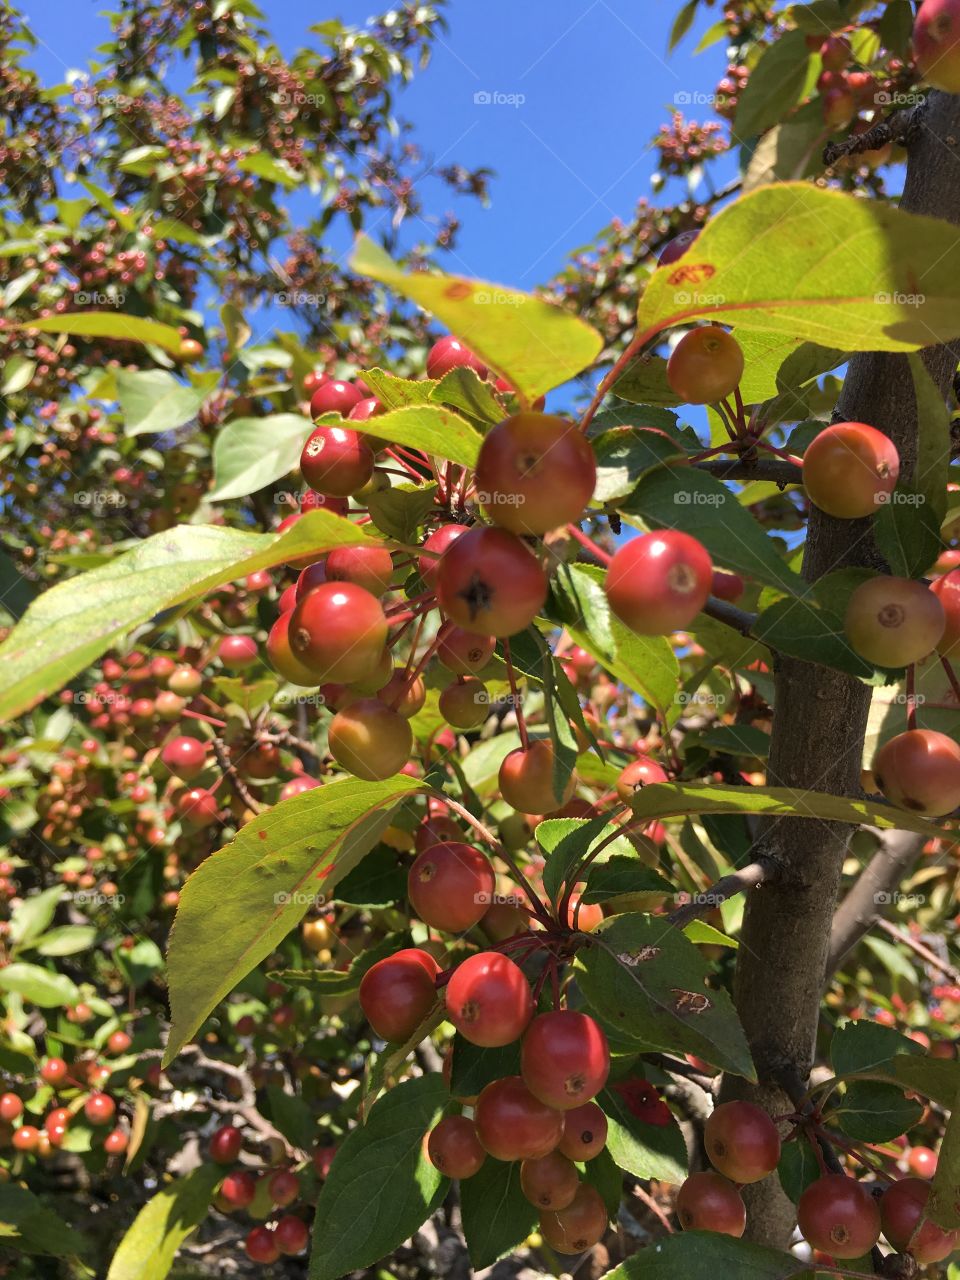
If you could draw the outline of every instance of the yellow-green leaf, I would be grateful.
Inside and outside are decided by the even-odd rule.
[[[92,311],[88,312],[71,312],[31,320],[28,328],[47,333],[66,333],[84,337],[100,337],[156,345],[178,355],[183,338],[175,327],[152,320],[128,315],[118,311],[106,312]]]

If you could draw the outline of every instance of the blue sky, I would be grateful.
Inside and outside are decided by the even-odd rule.
[[[454,207],[465,224],[447,268],[527,289],[549,278],[614,215],[628,217],[638,197],[651,194],[650,179],[656,164],[649,143],[678,94],[710,93],[727,65],[722,43],[695,58],[691,55],[699,34],[719,13],[714,6],[672,56],[666,53],[669,30],[680,0],[652,4],[629,0],[568,0],[521,4],[514,0],[453,0],[446,11],[451,29],[437,46],[431,65],[398,95],[397,110],[414,124],[414,135],[430,160],[495,168],[489,209],[472,201],[454,202],[439,183],[423,186],[424,204],[436,214]],[[65,79],[68,69],[81,69],[110,32],[101,5],[70,0],[21,0],[39,44],[30,61],[50,84]],[[334,17],[358,25],[376,8],[356,0],[307,6],[288,0],[268,0],[260,5],[282,50],[289,53],[306,40],[306,24]],[[707,108],[686,108],[693,118],[705,118]],[[484,93],[504,98],[486,103],[474,99]]]

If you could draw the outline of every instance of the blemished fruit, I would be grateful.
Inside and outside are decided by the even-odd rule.
[[[307,1246],[310,1234],[308,1226],[302,1219],[294,1215],[286,1215],[277,1222],[273,1234],[276,1245],[282,1254],[292,1256],[303,1252]]]
[[[309,687],[319,683],[312,672],[292,652],[289,641],[289,625],[294,612],[292,608],[281,613],[270,630],[266,644],[267,659],[274,670],[285,679],[294,684]]]
[[[379,601],[364,588],[346,583],[323,583],[297,602],[288,625],[288,637],[292,656],[315,675],[315,681],[348,683],[368,677],[380,664],[387,637],[387,621]]]
[[[913,32],[913,50],[917,67],[931,86],[953,94],[960,93],[960,3],[956,0],[924,0],[916,17]]]
[[[332,426],[320,426],[313,431],[303,448],[300,461],[300,469],[307,484],[319,493],[342,498],[349,497],[369,481],[373,473],[375,460],[373,452],[359,433],[351,428]],[[323,387],[318,395],[328,390]]]
[[[936,594],[921,582],[903,578],[879,576],[861,583],[851,594],[845,614],[844,627],[847,638],[855,651],[869,662],[885,667],[902,667],[920,661],[933,651],[942,637],[945,624],[944,610]]]
[[[229,635],[222,638],[218,644],[217,655],[223,665],[229,670],[244,670],[255,663],[259,654],[257,642],[251,635]]]
[[[938,652],[944,657],[953,658],[960,654],[960,570],[954,569],[933,580],[929,589],[937,596],[944,611],[944,631],[937,645]]]
[[[522,813],[542,814],[550,812],[568,802],[575,791],[575,778],[569,778],[560,797],[556,796],[554,790],[554,747],[549,739],[539,739],[531,742],[526,752],[522,747],[514,749],[503,759],[498,776],[499,789],[505,802]]]
[[[617,779],[616,786],[617,795],[624,804],[630,804],[632,800],[645,786],[668,781],[668,775],[662,767],[649,756],[640,756],[622,769]]]
[[[496,638],[492,636],[483,636],[463,629],[450,622],[445,622],[438,631],[436,656],[440,663],[450,671],[456,674],[475,674],[488,664],[496,648]]]
[[[328,379],[314,391],[311,397],[310,408],[311,416],[316,419],[326,413],[339,413],[345,417],[352,408],[364,398],[363,391],[348,381]]]
[[[557,416],[523,411],[500,422],[485,435],[476,465],[476,491],[486,516],[497,525],[518,534],[541,534],[572,521],[578,521],[593,493],[596,479],[596,467],[592,445],[574,423]]]
[[[705,605],[710,593],[713,569],[709,554],[698,540],[680,530],[667,530],[636,537],[618,549],[609,565],[605,587],[607,599],[613,612],[635,633],[643,635],[663,635],[688,626]]]
[[[408,720],[377,698],[365,698],[348,704],[333,717],[328,728],[328,747],[338,764],[353,775],[368,781],[384,780],[399,772],[409,760],[413,747],[413,734]]]
[[[496,1159],[508,1161],[539,1158],[547,1154],[557,1146],[563,1134],[563,1113],[547,1106],[534,1097],[519,1076],[507,1076],[489,1084],[480,1092],[475,1109],[475,1121],[480,1142],[486,1151]]]
[[[273,1232],[268,1226],[256,1226],[248,1234],[245,1240],[244,1247],[248,1257],[254,1262],[269,1264],[277,1261],[280,1256],[280,1251]]]
[[[707,1171],[691,1174],[682,1184],[677,1195],[676,1210],[678,1219],[683,1230],[707,1230],[738,1238],[742,1236],[746,1225],[746,1210],[744,1202],[737,1188],[720,1174]]]
[[[478,923],[492,900],[495,889],[495,874],[489,859],[479,850],[464,842],[450,841],[435,844],[417,856],[408,873],[408,895],[414,911],[427,924],[434,928],[453,933],[461,933]]]
[[[519,538],[504,529],[475,526],[457,538],[444,552],[436,572],[436,587],[440,605],[447,618],[465,630],[488,636],[511,636],[528,626],[543,607],[547,593],[547,578],[537,558]]]
[[[433,956],[421,949],[407,948],[374,964],[362,977],[359,990],[359,1001],[364,1014],[377,1035],[385,1041],[402,1043],[409,1037],[433,1007],[437,999],[435,984],[440,968]]]
[[[456,368],[461,367],[471,368],[482,378],[487,377],[487,368],[469,348],[453,335],[445,335],[434,344],[428,353],[426,362],[427,376],[431,379],[439,379]]]
[[[944,1230],[928,1219],[917,1231],[931,1191],[931,1182],[918,1178],[905,1178],[888,1186],[880,1200],[880,1212],[883,1235],[898,1252],[909,1252],[921,1265],[938,1262],[947,1258],[960,1243],[960,1232]]]
[[[178,777],[186,781],[193,781],[203,770],[206,763],[206,746],[194,737],[180,736],[169,741],[162,749],[161,759],[166,768]]]
[[[461,1115],[452,1115],[442,1119],[429,1134],[427,1148],[430,1161],[439,1171],[451,1178],[462,1179],[470,1178],[480,1170],[486,1158],[486,1153],[479,1140],[473,1120]]]
[[[523,1038],[521,1053],[521,1075],[528,1088],[539,1100],[559,1110],[569,1110],[592,1099],[604,1086],[610,1069],[610,1054],[605,1034],[597,1022],[587,1014],[570,1010],[558,1010],[541,1014],[533,1019]]]
[[[564,1133],[557,1149],[574,1161],[581,1162],[590,1160],[597,1156],[606,1144],[608,1126],[606,1116],[598,1104],[591,1101],[566,1111],[564,1115]]]
[[[569,1158],[555,1150],[544,1157],[522,1161],[520,1175],[521,1190],[528,1201],[542,1210],[561,1210],[567,1208],[575,1198],[580,1182],[576,1166]]]
[[[528,1026],[534,1010],[531,988],[521,969],[508,956],[495,952],[479,952],[462,961],[457,967],[447,985],[445,995],[448,1017],[465,1039],[481,1047],[499,1047],[516,1041]]]
[[[365,589],[375,596],[381,595],[388,590],[393,574],[393,561],[390,552],[384,547],[369,545],[335,547],[328,555],[324,565],[325,580],[330,581],[350,582]],[[310,571],[304,570],[301,579]]]
[[[858,1258],[869,1252],[879,1238],[881,1226],[880,1211],[875,1200],[863,1186],[853,1178],[840,1174],[830,1174],[821,1177],[807,1187],[800,1196],[797,1208],[798,1223],[803,1237],[814,1247],[836,1259]]]
[[[945,816],[960,805],[960,746],[946,735],[933,730],[917,729],[896,735],[881,746],[873,759],[872,772],[879,788],[891,803],[912,811],[932,816]]]
[[[827,514],[842,519],[864,518],[875,514],[896,485],[899,476],[900,462],[898,451],[890,438],[867,423],[846,422],[827,427],[816,436],[804,453],[802,470],[803,482],[811,502]]]
[[[739,384],[744,368],[743,353],[735,338],[721,327],[711,325],[690,330],[677,344],[667,361],[666,376],[671,389],[685,404],[713,404],[732,394]]]
[[[731,1101],[717,1106],[705,1123],[704,1144],[707,1155],[715,1169],[735,1183],[745,1184],[759,1181],[775,1169],[780,1158],[781,1142],[775,1125],[768,1114],[755,1104],[743,1101]]]
[[[242,1147],[243,1137],[242,1132],[234,1126],[223,1126],[215,1131],[210,1138],[209,1147],[209,1156],[215,1163],[228,1164],[233,1163],[237,1158]]]
[[[490,716],[490,699],[484,682],[471,677],[464,677],[452,683],[440,693],[437,709],[446,722],[455,728],[466,730],[478,727]]]
[[[581,1183],[571,1204],[564,1209],[544,1211],[540,1217],[540,1232],[549,1246],[562,1254],[574,1254],[583,1252],[599,1242],[606,1230],[609,1223],[607,1211],[599,1191],[590,1184]]]

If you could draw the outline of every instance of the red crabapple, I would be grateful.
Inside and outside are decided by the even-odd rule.
[[[830,1174],[821,1177],[806,1187],[800,1197],[797,1208],[798,1224],[805,1239],[814,1247],[836,1259],[859,1258],[870,1251],[879,1238],[881,1226],[880,1212],[876,1202],[870,1194],[855,1178],[840,1174]]]
[[[620,547],[611,560],[607,573],[605,590],[611,609],[635,634],[648,635],[666,634],[688,626],[707,602],[712,582],[712,565],[707,551],[698,540],[678,530],[666,530],[639,536]]]
[[[597,1156],[606,1144],[608,1126],[606,1117],[600,1106],[595,1102],[591,1101],[568,1110],[564,1114],[564,1133],[557,1149],[572,1160],[580,1162],[587,1161]]]
[[[943,816],[950,813],[960,805],[960,746],[944,734],[927,729],[906,731],[886,741],[873,758],[872,770],[878,786],[889,801],[900,807],[931,816]]]
[[[477,1136],[476,1126],[473,1121],[462,1115],[451,1115],[442,1119],[429,1134],[427,1144],[428,1156],[433,1166],[446,1176],[457,1179],[466,1179],[478,1172],[486,1158],[486,1153]]]
[[[310,408],[311,416],[316,419],[326,413],[338,413],[344,416],[358,403],[364,398],[361,390],[348,381],[328,379],[312,393]]]
[[[477,924],[490,904],[495,888],[494,870],[486,855],[469,844],[453,841],[434,844],[416,857],[408,873],[408,895],[414,911],[428,926],[452,933],[461,933]]]
[[[449,1019],[466,1040],[483,1047],[497,1047],[507,1045],[518,1039],[530,1022],[534,1008],[530,986],[521,969],[508,956],[495,952],[479,952],[463,960],[454,971],[446,987],[445,998]]]
[[[744,1101],[733,1101],[720,1104],[707,1119],[704,1132],[704,1144],[707,1155],[715,1169],[735,1183],[744,1184],[760,1181],[775,1169],[780,1159],[781,1141],[775,1125],[768,1114],[757,1105]]]
[[[440,968],[433,956],[421,949],[407,948],[377,962],[362,977],[359,990],[359,1001],[364,1014],[377,1036],[387,1041],[401,1043],[409,1038],[433,1007],[437,999],[435,984]]]
[[[575,781],[572,776],[564,783],[562,795],[557,799],[554,788],[555,753],[550,739],[538,739],[530,742],[528,749],[516,748],[505,757],[501,765],[498,778],[499,787],[503,800],[521,813],[548,813],[569,801],[575,789]]]
[[[543,534],[566,523],[579,520],[594,491],[596,468],[592,445],[578,427],[567,419],[524,410],[498,423],[484,436],[476,466],[475,480],[478,497],[486,516],[497,525],[518,534]]]
[[[547,595],[547,578],[537,558],[518,537],[500,528],[475,526],[456,539],[447,549],[440,560],[436,576],[436,587],[440,605],[446,617],[465,630],[488,636],[510,636],[526,628],[541,610]]]
[[[350,703],[335,714],[328,727],[328,744],[330,752],[340,766],[357,777],[370,781],[381,781],[399,772],[409,760],[413,747],[413,735],[408,720],[377,698],[364,698]]]
[[[933,87],[952,94],[960,93],[960,3],[956,0],[924,0],[917,14],[913,30],[913,50],[917,66],[923,76]]]
[[[486,1151],[496,1159],[508,1161],[538,1158],[547,1154],[557,1146],[563,1134],[563,1113],[546,1106],[532,1095],[519,1076],[507,1076],[488,1084],[480,1093],[475,1110],[475,1121],[480,1142]]]
[[[556,1211],[552,1210],[541,1213],[539,1226],[542,1236],[550,1247],[563,1254],[581,1253],[598,1243],[606,1231],[609,1221],[604,1201],[595,1187],[583,1182],[570,1205],[564,1209]]]
[[[671,389],[685,404],[714,404],[732,393],[739,384],[744,368],[743,353],[735,338],[720,326],[712,325],[694,329],[683,335],[667,361],[666,376]]]
[[[446,335],[433,344],[427,356],[426,365],[428,378],[436,380],[443,377],[454,369],[460,367],[472,368],[482,379],[487,376],[488,369],[469,348],[453,335]]]
[[[803,483],[810,499],[819,509],[836,518],[851,519],[873,516],[897,484],[900,467],[899,454],[892,441],[880,431],[864,423],[848,422],[825,427],[811,442],[803,456]]]
[[[739,1191],[726,1179],[714,1172],[699,1172],[690,1175],[679,1189],[676,1204],[677,1215],[683,1229],[712,1231],[738,1238],[742,1236],[746,1225],[746,1209]]]
[[[541,1014],[533,1019],[523,1038],[521,1053],[521,1075],[529,1090],[544,1103],[559,1110],[572,1109],[592,1099],[604,1087],[610,1067],[610,1054],[605,1034],[597,1022],[587,1014],[571,1010],[558,1010]]]
[[[576,1165],[566,1156],[555,1150],[540,1158],[524,1160],[521,1164],[520,1178],[521,1190],[528,1201],[542,1210],[561,1210],[567,1208],[573,1201],[581,1184]]]
[[[346,498],[364,486],[371,478],[374,468],[374,455],[368,444],[357,431],[346,427],[320,426],[313,431],[304,446],[300,461],[300,468],[306,483],[319,493],[333,497]]]

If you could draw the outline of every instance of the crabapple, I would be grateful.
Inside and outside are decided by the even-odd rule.
[[[469,529],[448,546],[437,567],[436,587],[440,605],[445,615],[462,629],[486,636],[510,636],[524,629],[538,614],[547,597],[547,579],[538,559],[518,537],[501,528],[476,526]]]
[[[477,953],[463,960],[454,971],[446,987],[445,998],[449,1019],[466,1040],[483,1047],[500,1047],[516,1041],[527,1027],[533,1014],[534,1006],[530,985],[522,971],[509,957],[498,952],[487,951]]]
[[[0,1095],[0,1120],[8,1123],[19,1118],[23,1113],[24,1108],[22,1100],[17,1094],[9,1092]]]
[[[925,79],[935,88],[954,94],[960,93],[960,3],[956,0],[924,0],[917,14],[913,30],[913,48],[916,64]]]
[[[381,781],[398,772],[409,760],[413,746],[413,735],[408,720],[376,698],[363,698],[344,707],[331,720],[328,731],[328,748],[340,766],[357,777],[370,781]]]
[[[938,1162],[936,1154],[932,1149],[922,1146],[911,1147],[907,1157],[907,1165],[913,1173],[921,1177],[932,1178],[936,1171]]]
[[[496,424],[483,439],[476,465],[475,484],[484,513],[497,525],[517,534],[541,534],[572,521],[578,521],[593,493],[596,480],[596,467],[592,445],[574,423],[556,416],[523,411]]]
[[[116,1110],[116,1104],[107,1094],[99,1092],[89,1094],[84,1104],[84,1113],[89,1123],[99,1126],[111,1122]]]
[[[438,702],[438,711],[445,721],[455,728],[467,730],[478,727],[487,719],[490,713],[490,699],[484,682],[471,677],[461,677],[441,691]]]
[[[430,533],[423,543],[422,552],[431,554],[420,554],[417,564],[418,572],[427,587],[435,588],[440,557],[455,540],[468,531],[469,526],[453,523],[447,523]]]
[[[362,391],[349,381],[329,379],[315,389],[311,397],[310,410],[312,418],[317,418],[327,413],[338,413],[344,417],[351,409],[364,398]]]
[[[554,766],[555,754],[552,742],[548,739],[538,739],[530,742],[528,749],[519,747],[506,754],[499,771],[498,784],[503,800],[521,813],[548,813],[569,801],[575,789],[575,781],[572,776],[565,782],[562,795],[558,799],[555,793]]]
[[[397,667],[387,682],[377,693],[377,698],[406,719],[410,719],[422,709],[426,700],[426,688],[423,678],[419,676],[413,677],[403,668]]]
[[[678,529],[640,535],[619,548],[610,562],[605,585],[607,599],[613,612],[635,633],[643,635],[665,634],[688,626],[704,606],[710,593],[713,572],[709,554],[698,540]]]
[[[166,743],[161,752],[161,760],[169,771],[185,781],[193,781],[203,770],[206,763],[206,747],[201,741],[188,736],[179,736]]]
[[[888,800],[900,807],[931,816],[945,816],[960,805],[960,746],[949,737],[936,731],[914,729],[897,735],[883,744],[873,759],[872,770],[878,786]]]
[[[473,1120],[461,1115],[452,1115],[444,1118],[432,1129],[428,1137],[427,1150],[430,1161],[439,1171],[451,1178],[462,1179],[471,1177],[479,1171],[486,1158],[486,1153],[477,1136],[476,1126]]]
[[[922,1265],[942,1261],[950,1255],[960,1242],[960,1232],[944,1230],[927,1218],[920,1227],[931,1190],[931,1183],[919,1178],[905,1178],[889,1185],[880,1199],[880,1211],[883,1235],[898,1252],[908,1252]]]
[[[867,661],[883,667],[903,667],[919,661],[931,653],[941,639],[945,624],[945,613],[938,596],[921,581],[880,575],[864,581],[851,593],[844,619],[844,630],[853,649]]]
[[[799,1199],[797,1209],[798,1225],[803,1236],[811,1245],[836,1259],[859,1258],[870,1251],[879,1238],[881,1226],[880,1211],[875,1200],[857,1180],[842,1174],[829,1174],[821,1177],[806,1187]]]
[[[219,801],[211,791],[198,787],[193,787],[179,794],[175,805],[176,811],[182,822],[192,829],[199,830],[211,825],[217,821],[220,809]]]
[[[433,813],[421,821],[415,833],[415,849],[417,853],[421,853],[437,844],[452,841],[458,841],[463,834],[460,828],[454,820],[442,813]]]
[[[938,597],[944,612],[945,624],[943,633],[936,647],[941,656],[952,658],[960,654],[960,570],[954,569],[933,580],[929,589]]]
[[[220,640],[217,650],[217,656],[223,665],[230,670],[244,670],[256,662],[259,652],[257,643],[251,635],[226,635]]]
[[[606,1144],[608,1126],[605,1114],[596,1102],[589,1101],[566,1111],[564,1115],[564,1132],[557,1149],[572,1160],[580,1162],[587,1161],[597,1156]]]
[[[639,756],[620,772],[616,782],[617,795],[624,804],[630,804],[633,798],[647,785],[668,781],[668,775],[658,763],[649,756]]]
[[[125,1130],[119,1128],[111,1131],[104,1139],[104,1151],[109,1155],[120,1155],[126,1152],[129,1142],[128,1135]]]
[[[222,1182],[220,1190],[222,1196],[232,1207],[245,1208],[252,1203],[256,1193],[257,1181],[251,1173],[245,1170],[238,1170],[227,1175]]]
[[[276,1262],[280,1256],[280,1251],[276,1241],[274,1231],[265,1226],[256,1226],[248,1234],[244,1243],[245,1252],[252,1261],[267,1264]]]
[[[288,682],[310,688],[318,682],[311,671],[291,651],[289,637],[289,627],[293,612],[292,608],[281,613],[273,625],[268,635],[266,646],[267,658],[272,668]]]
[[[362,977],[359,990],[359,1001],[364,1014],[377,1036],[386,1041],[401,1043],[408,1039],[437,1001],[435,981],[441,969],[432,955],[420,949],[408,948],[377,962]]]
[[[810,499],[819,509],[836,518],[851,519],[872,516],[895,487],[899,476],[900,462],[898,451],[890,438],[868,424],[847,421],[827,427],[816,436],[803,455],[803,483]]]
[[[118,1055],[126,1053],[131,1046],[132,1040],[129,1034],[125,1030],[118,1029],[109,1035],[106,1045],[107,1052],[114,1055]]]
[[[474,674],[488,664],[496,649],[496,638],[492,636],[483,636],[463,629],[450,622],[444,622],[438,632],[436,655],[439,662],[451,672],[465,675]]]
[[[547,1154],[557,1146],[563,1134],[563,1113],[549,1107],[535,1098],[519,1076],[506,1076],[489,1084],[480,1092],[475,1109],[475,1121],[480,1142],[486,1151],[496,1159],[507,1161],[538,1158]]]
[[[67,1080],[69,1069],[65,1059],[58,1057],[50,1057],[42,1065],[40,1072],[41,1079],[46,1083],[55,1087]]]
[[[242,1132],[236,1127],[228,1125],[219,1128],[211,1135],[209,1146],[209,1156],[215,1163],[230,1164],[236,1160],[241,1150],[243,1139]]]
[[[31,1125],[23,1124],[13,1132],[11,1141],[15,1149],[21,1151],[34,1151],[39,1146],[42,1134],[39,1129]]]
[[[671,389],[685,404],[714,404],[732,393],[739,384],[744,368],[744,358],[740,346],[732,335],[719,326],[709,325],[691,330],[682,337],[673,350],[667,362],[666,376]]]
[[[343,546],[333,549],[327,556],[324,567],[325,580],[349,582],[362,587],[375,596],[381,595],[389,589],[393,573],[393,561],[390,553],[384,546],[370,545]],[[302,578],[310,571],[304,570]]]
[[[547,1244],[560,1253],[567,1254],[581,1253],[598,1243],[606,1231],[609,1221],[607,1210],[599,1191],[591,1185],[582,1182],[569,1206],[561,1210],[544,1211],[540,1216],[540,1231]]]
[[[704,1230],[725,1234],[738,1238],[742,1236],[746,1225],[746,1208],[740,1193],[734,1185],[719,1174],[707,1171],[691,1174],[680,1187],[676,1202],[676,1212],[682,1228],[686,1230]]]
[[[293,656],[315,674],[317,681],[348,683],[368,677],[381,661],[388,634],[387,621],[379,601],[365,589],[354,584],[326,582],[310,592],[296,604],[288,626],[289,645]]]
[[[711,584],[711,594],[719,599],[735,603],[742,597],[745,587],[744,581],[740,575],[714,569]]]
[[[522,1193],[530,1203],[544,1210],[559,1210],[567,1208],[575,1198],[580,1182],[576,1165],[566,1156],[555,1150],[540,1158],[524,1160],[521,1164],[520,1181]]]
[[[775,1169],[780,1159],[781,1141],[775,1125],[767,1113],[756,1105],[745,1101],[730,1101],[716,1107],[705,1123],[704,1144],[708,1158],[715,1169],[735,1183],[744,1184],[760,1181]]]
[[[558,1010],[541,1014],[532,1020],[524,1036],[521,1049],[521,1075],[528,1088],[539,1100],[559,1110],[572,1109],[592,1099],[605,1085],[610,1066],[610,1056],[606,1036],[597,1022],[587,1014],[570,1010]]]
[[[311,433],[301,453],[300,468],[306,483],[319,493],[334,497],[347,498],[368,482],[373,474],[375,458],[371,448],[358,432],[350,428],[333,426],[319,426]]]
[[[431,379],[439,379],[457,367],[471,367],[481,379],[487,376],[488,369],[469,348],[453,335],[445,335],[434,344],[428,353],[426,361],[427,376]]]
[[[409,870],[407,887],[409,899],[416,914],[430,927],[453,933],[461,933],[477,924],[490,904],[495,888],[495,871],[486,855],[469,844],[457,841],[436,843],[417,856]]]
[[[697,229],[692,229],[680,233],[667,242],[658,256],[658,266],[667,266],[680,259],[694,242],[701,232]]]
[[[303,1252],[309,1242],[309,1230],[305,1222],[300,1218],[294,1215],[287,1215],[279,1219],[274,1229],[274,1240],[281,1254],[292,1256]]]

